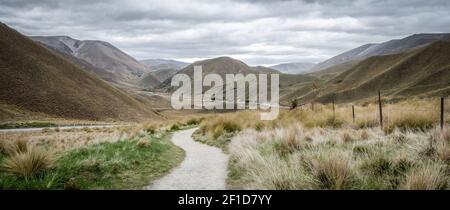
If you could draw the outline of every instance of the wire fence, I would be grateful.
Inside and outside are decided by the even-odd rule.
[[[324,104],[316,104],[312,103],[308,104],[302,104],[298,105],[303,109],[310,109],[313,111],[320,111],[325,110],[332,111],[335,115],[339,114],[340,116],[344,115],[347,117],[351,117],[354,123],[361,121],[369,122],[372,118],[372,123],[376,123],[380,126],[387,125],[407,119],[412,124],[419,123],[424,120],[430,124],[437,125],[442,129],[445,127],[450,125],[450,99],[448,98],[441,97],[422,99],[407,100],[396,103],[391,103],[384,101],[379,92],[377,100],[372,103],[363,105],[345,104],[335,104],[333,99],[332,103]]]

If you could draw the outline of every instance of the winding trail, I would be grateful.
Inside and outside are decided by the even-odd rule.
[[[228,156],[222,152],[220,148],[213,147],[194,141],[191,136],[197,128],[179,131],[173,134],[172,142],[186,151],[186,156],[182,163],[169,174],[159,180],[155,181],[154,184],[144,188],[144,189],[157,190],[218,190],[226,188],[226,184]]]

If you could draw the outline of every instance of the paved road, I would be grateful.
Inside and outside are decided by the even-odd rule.
[[[186,153],[186,157],[181,164],[181,165],[172,170],[172,172],[154,183],[153,185],[146,187],[143,189],[160,190],[216,190],[225,189],[226,185],[225,181],[227,176],[228,156],[223,153],[221,149],[196,142],[192,139],[191,135],[197,128],[180,131],[173,134],[172,141],[174,144],[184,149]]]

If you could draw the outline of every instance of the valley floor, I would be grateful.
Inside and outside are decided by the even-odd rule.
[[[328,105],[315,105],[314,110],[304,107],[288,111],[283,109],[278,118],[272,121],[260,121],[260,112],[252,111],[196,114],[173,111],[171,117],[165,121],[118,125],[113,127],[90,127],[63,129],[44,129],[28,132],[0,132],[0,189],[214,189],[274,189],[278,190],[293,189],[450,189],[450,135],[449,108],[444,111],[445,120],[444,129],[439,129],[439,115],[434,111],[421,112],[421,110],[434,110],[435,102],[413,101],[386,105],[386,120],[382,129],[378,123],[375,105],[355,106],[357,113],[354,121],[347,105],[337,105],[334,112]],[[399,114],[398,109],[406,110]]]

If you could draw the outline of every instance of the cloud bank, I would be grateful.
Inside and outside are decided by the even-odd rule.
[[[417,0],[349,0],[345,1],[317,0],[290,1],[222,0],[215,1],[207,0],[166,0],[162,1],[134,0],[123,1],[117,0],[106,1],[68,0],[63,1],[53,0],[30,1],[24,0],[0,0],[0,21],[5,23],[27,35],[67,35],[77,39],[102,40],[109,42],[138,59],[157,58],[169,58],[192,62],[196,60],[224,55],[234,57],[252,65],[267,65],[288,62],[319,62],[344,51],[367,43],[380,42],[417,33],[447,32],[450,24],[450,3],[446,0],[421,1]]]

